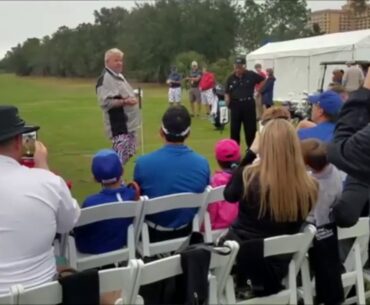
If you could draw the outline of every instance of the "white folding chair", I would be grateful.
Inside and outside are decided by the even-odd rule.
[[[225,200],[224,197],[223,193],[224,193],[225,186],[221,186],[214,188],[213,188],[209,186],[207,190],[208,190],[208,193],[204,207],[204,209],[202,212],[201,217],[204,218],[204,228],[205,238],[206,242],[213,242],[217,240],[217,238],[227,231],[227,227],[226,229],[220,229],[212,230],[212,225],[210,220],[210,216],[207,210],[208,205],[218,201],[222,201]]]
[[[3,295],[0,295],[0,305],[11,305],[16,304],[18,297],[18,290],[16,286],[14,286],[10,288],[8,293]]]
[[[309,224],[302,233],[272,237],[264,240],[264,258],[269,257],[287,254],[293,254],[292,258],[289,264],[288,274],[283,281],[285,289],[275,294],[264,297],[255,298],[244,300],[237,300],[235,303],[235,296],[234,294],[233,299],[226,300],[228,304],[291,304],[297,304],[297,274],[301,271],[303,277],[310,276],[305,274],[309,272],[307,266],[305,258],[312,241],[316,232],[316,228]],[[306,268],[301,269],[304,265]]]
[[[216,249],[220,252],[229,253],[226,255],[222,255],[216,252],[211,252],[211,257],[209,270],[210,270],[208,278],[209,280],[209,304],[220,304],[219,301],[224,293],[230,276],[230,272],[239,248],[238,244],[233,241],[226,242],[226,247],[217,247]],[[139,277],[140,278],[137,282],[137,286],[133,290],[133,294],[132,298],[134,302],[133,304],[144,304],[143,298],[139,295],[138,295],[140,287],[146,285],[162,280],[177,276],[183,273],[181,265],[181,257],[179,254],[144,264],[141,260],[141,271]]]
[[[234,290],[233,282],[232,277],[230,273],[235,261],[235,259],[239,249],[239,244],[234,241],[225,241],[225,247],[216,247],[221,252],[229,249],[230,253],[227,255],[222,255],[216,252],[212,252],[210,266],[209,289],[209,304],[225,304],[228,299],[232,298]]]
[[[344,265],[346,271],[341,276],[346,299],[344,304],[352,304],[356,303],[361,305],[366,304],[363,275],[363,265],[365,264],[367,257],[367,252],[369,236],[369,218],[360,218],[358,222],[353,226],[349,228],[338,228],[338,240],[341,241],[348,239],[353,239],[354,241],[352,246],[345,260]],[[302,283],[304,287],[303,292],[305,299],[305,304],[312,304],[315,293],[315,279],[306,278],[302,278]],[[356,287],[356,295],[352,297],[346,298],[352,287]]]
[[[140,231],[139,221],[141,213],[143,200],[142,197],[139,201],[131,202],[133,201],[109,203],[82,209],[80,218],[75,228],[90,224],[106,220],[122,218],[133,218],[133,223],[128,228],[127,233],[123,232],[117,232],[117,234],[127,234],[127,246],[121,249],[101,254],[84,254],[77,251],[75,239],[72,235],[68,236],[67,252],[68,251],[67,256],[70,266],[78,270],[84,270],[104,266],[109,264],[113,264],[135,258],[135,232]]]
[[[137,281],[139,277],[139,271],[140,273],[139,265],[137,260],[130,260],[128,266],[123,268],[117,268],[99,271],[99,280],[100,294],[115,291],[121,291],[121,304],[132,304],[132,288],[137,285]],[[12,288],[17,290],[17,299],[14,304],[20,305],[45,304],[51,305],[62,303],[62,288],[58,281],[54,281],[29,289],[24,289],[22,285],[16,285]]]
[[[355,303],[360,304],[366,304],[364,282],[363,267],[367,259],[367,252],[370,232],[369,227],[369,217],[364,218],[360,218],[357,224],[349,228],[338,228],[338,240],[355,239],[351,249],[346,258],[344,264],[346,272],[342,274],[342,282],[345,289],[345,296],[347,296],[350,290],[354,285],[356,288],[356,296],[350,297],[346,299],[344,304],[351,304]]]
[[[145,257],[166,253],[177,250],[186,239],[186,237],[167,240],[159,242],[150,242],[148,226],[145,222],[146,216],[177,209],[186,208],[198,208],[198,212],[193,219],[192,223],[193,231],[200,231],[200,222],[202,221],[199,217],[202,208],[205,203],[205,201],[207,194],[207,190],[200,194],[194,193],[183,193],[164,196],[151,199],[145,198],[143,202],[143,211],[140,220],[139,226],[142,226],[141,237],[141,243],[138,248],[138,251]]]

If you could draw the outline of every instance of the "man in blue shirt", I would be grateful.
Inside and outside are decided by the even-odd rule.
[[[138,195],[134,188],[128,187],[122,184],[122,179],[123,169],[118,155],[114,150],[106,149],[98,152],[94,157],[92,163],[92,172],[96,181],[102,184],[102,190],[98,193],[90,196],[82,203],[82,208],[90,207],[108,203],[136,200]],[[81,253],[98,254],[117,250],[123,247],[127,244],[127,229],[134,219],[130,218],[116,219],[106,220],[80,227],[75,229],[76,246]]]
[[[150,198],[179,193],[189,192],[200,193],[204,191],[210,181],[210,170],[208,162],[204,157],[196,153],[183,143],[190,134],[191,119],[188,110],[183,106],[175,106],[169,108],[162,117],[162,123],[160,134],[166,144],[161,148],[151,153],[138,158],[136,164],[134,171],[134,179],[140,186],[142,193]],[[151,242],[175,238],[188,235],[191,231],[191,223],[198,209],[176,209],[166,212],[158,213],[147,218]]]
[[[318,139],[324,142],[330,142],[333,138],[334,131],[335,127],[335,123],[341,109],[343,102],[339,94],[333,91],[329,90],[322,93],[323,94],[309,96],[308,100],[312,105],[312,111],[311,118],[313,122],[312,124],[309,121],[310,127],[298,129],[298,135],[301,140],[312,138]]]
[[[180,104],[181,102],[181,77],[179,73],[178,74],[177,69],[175,66],[171,68],[171,72],[168,78],[167,83],[169,86],[168,97],[169,103],[171,106],[175,104],[173,103]]]

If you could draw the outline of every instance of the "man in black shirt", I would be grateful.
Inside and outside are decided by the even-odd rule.
[[[256,106],[254,98],[254,89],[257,84],[262,83],[259,87],[263,87],[264,78],[255,72],[253,71],[246,70],[245,66],[246,62],[244,58],[237,58],[234,67],[234,73],[227,78],[225,93],[225,98],[231,113],[231,120],[230,137],[240,144],[240,134],[241,124],[243,123],[245,138],[247,146],[250,147],[254,140],[257,128],[256,121]]]

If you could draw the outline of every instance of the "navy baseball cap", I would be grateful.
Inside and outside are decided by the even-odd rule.
[[[343,104],[343,102],[341,96],[335,92],[331,90],[329,90],[320,94],[308,96],[308,100],[311,104],[315,104],[319,106],[328,114],[331,115],[338,115]]]
[[[97,182],[104,184],[111,184],[117,182],[121,177],[123,173],[123,167],[118,155],[114,150],[110,149],[105,149],[97,152],[93,158],[91,170]]]
[[[245,65],[246,63],[246,59],[243,57],[238,57],[237,59],[236,57],[234,64],[237,65]]]

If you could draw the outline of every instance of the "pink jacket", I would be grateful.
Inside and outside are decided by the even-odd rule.
[[[239,203],[230,203],[226,201],[221,201],[210,204],[207,209],[210,215],[211,224],[213,229],[217,229],[228,228],[233,223],[237,216],[239,211]],[[225,172],[227,171],[216,171],[211,180],[211,186],[214,187],[222,186],[227,184],[231,178],[231,173]]]

